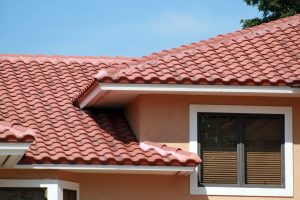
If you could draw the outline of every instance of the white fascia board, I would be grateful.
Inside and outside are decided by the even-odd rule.
[[[140,174],[170,174],[187,175],[193,172],[193,171],[195,167],[173,166],[141,166],[119,165],[78,165],[58,164],[34,164],[30,165],[18,165],[14,168],[21,169],[50,169],[70,171],[76,172],[95,173],[119,173]]]
[[[91,104],[91,102],[95,101],[96,97],[100,94],[102,90],[99,83],[98,84],[95,88],[94,86],[94,89],[92,91],[81,100],[79,102],[79,106],[81,109],[85,107],[89,104]]]
[[[0,155],[22,155],[24,154],[26,150],[28,150],[31,143],[0,143]]]
[[[145,94],[176,94],[209,95],[240,95],[263,96],[276,96],[278,97],[283,96],[296,97],[300,97],[300,88],[295,88],[287,86],[243,86],[221,85],[195,85],[173,84],[130,84],[108,83],[98,83],[97,87],[96,87],[85,96],[79,103],[79,107],[82,108],[93,105],[94,103],[98,101],[102,98],[108,93],[116,91],[128,91],[127,95],[132,91],[132,95]]]
[[[31,143],[2,143],[4,142],[0,143],[0,151],[1,163],[0,161],[1,166],[0,167],[3,168],[13,168],[18,162],[29,148],[29,145],[30,147]],[[7,159],[6,161],[4,160]]]
[[[280,94],[300,94],[300,89],[287,86],[241,86],[219,85],[193,85],[171,84],[128,84],[106,83],[101,83],[100,86],[102,91],[137,91],[160,92],[180,92],[184,93],[184,92],[207,93],[259,93]]]

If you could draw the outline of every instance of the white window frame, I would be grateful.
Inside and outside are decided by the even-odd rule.
[[[79,183],[71,182],[69,181],[46,179],[0,179],[0,187],[22,188],[46,188],[46,194],[47,200],[63,200],[63,189],[75,190],[77,193],[77,200],[79,200]]]
[[[285,188],[261,188],[239,187],[215,187],[211,186],[207,187],[198,187],[198,180],[197,176],[198,170],[196,168],[190,176],[190,193],[193,195],[222,195],[245,196],[270,196],[293,197],[293,144],[292,115],[292,107],[263,106],[252,106],[230,105],[195,105],[191,104],[189,112],[190,132],[190,140],[189,145],[190,151],[194,153],[198,153],[197,128],[197,114],[200,112],[229,113],[240,113],[263,114],[283,114],[285,126],[284,131],[285,142],[284,147],[284,162],[285,184]]]

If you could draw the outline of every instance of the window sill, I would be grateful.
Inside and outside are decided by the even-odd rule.
[[[252,188],[242,187],[244,188],[238,187],[210,187],[212,186],[206,187],[198,187],[197,184],[197,173],[195,170],[190,176],[190,194],[193,195],[210,195],[231,196],[261,196],[278,197],[276,196],[285,197],[293,197],[293,190],[290,188]]]

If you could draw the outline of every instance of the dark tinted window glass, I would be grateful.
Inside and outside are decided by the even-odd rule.
[[[45,193],[46,189],[44,188],[0,188],[0,199],[3,200],[47,200]]]
[[[198,119],[199,121],[199,140],[201,148],[201,152],[200,152],[203,162],[201,165],[201,183],[218,184],[237,184],[237,155],[238,119],[236,116],[216,115],[211,114],[209,115],[200,115]]]
[[[245,137],[244,141],[245,145],[245,184],[271,184],[280,185],[282,181],[281,155],[281,148],[283,132],[283,116],[260,116],[256,116],[246,117],[245,122],[244,129]]]
[[[77,192],[73,190],[64,189],[63,192],[63,200],[77,200]]]

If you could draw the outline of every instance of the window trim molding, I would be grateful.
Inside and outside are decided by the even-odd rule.
[[[67,189],[74,190],[77,192],[77,200],[79,200],[79,183],[72,182],[68,181],[59,180],[45,179],[0,179],[0,187],[24,188],[46,188],[46,194],[47,200],[63,200],[63,189]]]
[[[293,197],[293,142],[292,119],[292,107],[263,106],[253,106],[231,105],[201,105],[191,104],[189,110],[189,125],[190,135],[189,150],[194,153],[198,153],[197,134],[197,116],[198,112],[229,113],[238,113],[261,114],[284,114],[284,121],[285,125],[284,130],[284,135],[285,141],[284,146],[285,150],[284,155],[285,188],[267,188],[239,187],[215,187],[211,186],[207,187],[199,187],[197,182],[198,182],[197,174],[199,169],[195,169],[190,176],[190,193],[193,195],[222,195],[245,196],[272,196]]]

